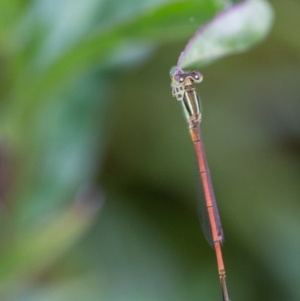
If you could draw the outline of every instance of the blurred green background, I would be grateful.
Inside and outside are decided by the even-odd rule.
[[[19,301],[61,301],[100,301],[221,300],[214,253],[203,237],[197,216],[195,164],[194,153],[180,105],[171,95],[169,70],[176,62],[187,41],[199,26],[212,18],[229,1],[213,0],[182,1],[160,0],[84,0],[1,0],[0,5],[0,247],[0,300]],[[222,59],[202,69],[205,81],[197,87],[204,108],[202,130],[226,239],[224,253],[230,295],[232,300],[300,300],[300,199],[300,83],[300,2],[296,0],[270,0],[276,15],[273,30],[265,41],[247,53]]]

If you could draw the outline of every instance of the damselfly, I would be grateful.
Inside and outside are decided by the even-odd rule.
[[[204,202],[204,210],[202,210],[202,219],[201,221],[204,234],[211,246],[215,249],[217,261],[219,277],[222,290],[223,301],[230,301],[227,288],[226,279],[226,275],[222,253],[221,246],[224,241],[224,237],[219,214],[213,188],[209,169],[202,140],[200,128],[201,116],[201,104],[199,96],[196,93],[193,83],[197,83],[201,82],[203,78],[201,73],[197,71],[185,72],[180,67],[173,67],[170,72],[171,80],[172,94],[176,99],[182,103],[184,112],[188,123],[191,137],[195,148],[199,169],[204,191],[205,200],[200,200],[200,202]],[[209,227],[204,227],[208,221]]]

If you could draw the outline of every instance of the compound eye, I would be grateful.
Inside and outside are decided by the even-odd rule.
[[[198,72],[193,72],[193,78],[196,79],[194,80],[199,82],[202,81],[203,77],[202,74],[201,74]]]
[[[175,76],[175,80],[179,83],[183,83],[185,78],[186,77],[182,74],[178,74]]]
[[[175,82],[181,83],[181,81],[182,75],[180,74],[176,74],[174,77],[174,79],[177,81]]]

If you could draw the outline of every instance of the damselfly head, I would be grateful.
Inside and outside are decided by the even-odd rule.
[[[188,71],[186,72],[181,69],[178,67],[172,67],[170,71],[171,81],[172,79],[172,84],[178,86],[185,85],[186,82],[190,82],[200,83],[203,79],[203,77],[201,73],[197,71]]]

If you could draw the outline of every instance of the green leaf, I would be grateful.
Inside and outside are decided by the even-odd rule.
[[[231,7],[226,11],[219,14],[211,21],[199,29],[187,44],[185,49],[181,54],[178,61],[178,67],[185,68],[194,65],[202,65],[213,60],[232,54],[245,51],[262,40],[269,33],[273,19],[273,12],[271,6],[265,0],[248,0]]]

